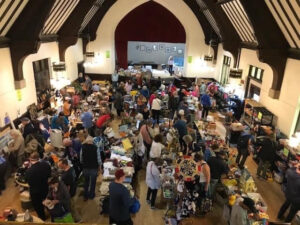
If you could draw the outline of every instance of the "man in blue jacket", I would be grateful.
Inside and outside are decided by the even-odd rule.
[[[207,115],[208,117],[209,110],[211,106],[211,102],[210,97],[208,94],[203,94],[201,98],[201,103],[203,107],[202,115],[203,116],[201,117],[206,119]]]

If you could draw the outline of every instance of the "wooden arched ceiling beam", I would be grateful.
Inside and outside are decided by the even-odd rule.
[[[200,7],[197,3],[196,1],[186,0],[184,0],[184,1],[194,14],[197,18],[201,26],[204,33],[205,38],[205,42],[208,46],[210,43],[210,41],[213,41],[212,47],[214,51],[214,58],[215,62],[217,60],[218,44],[221,40],[220,39],[212,27],[207,19],[202,12],[201,8]]]
[[[223,49],[230,52],[233,55],[234,59],[234,66],[238,65],[237,64],[237,59],[238,57],[241,40],[238,34],[228,18],[224,12],[219,4],[214,0],[203,0],[203,1],[206,5],[208,10],[209,10],[216,22],[219,28],[222,38],[223,45]]]
[[[213,39],[217,41],[220,41],[218,36],[213,29],[207,19],[202,12],[201,8],[200,7],[197,3],[196,1],[186,0],[184,0],[184,1],[194,14],[197,18],[203,30],[205,38],[205,42],[208,46],[210,42]]]
[[[18,89],[26,87],[25,81],[23,77],[23,64],[25,57],[29,55],[37,52],[39,47],[39,35],[43,27],[48,15],[54,4],[56,0],[30,0],[25,7],[9,31],[7,36],[10,40],[10,51],[15,82],[15,88]]]
[[[101,6],[97,11],[93,17],[89,22],[85,28],[82,32],[83,37],[89,36],[89,41],[94,41],[96,38],[96,33],[99,26],[103,18],[107,12],[110,8],[117,0],[105,0]],[[84,42],[84,52],[85,50],[88,42],[86,39]]]
[[[80,0],[79,2],[68,18],[58,32],[59,55],[60,61],[65,61],[65,52],[68,47],[76,44],[78,37],[78,32],[84,18],[90,9],[93,5],[95,1],[96,0]]]
[[[289,45],[277,24],[274,18],[266,5],[265,1],[259,0],[240,0],[253,26],[254,31],[258,41],[258,49],[257,51],[259,60],[263,62],[268,64],[272,69],[273,73],[273,80],[271,88],[269,92],[269,96],[273,98],[278,99],[280,94],[280,91],[284,75],[284,72],[288,55]]]

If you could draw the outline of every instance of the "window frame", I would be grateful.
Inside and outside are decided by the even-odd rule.
[[[256,80],[257,82],[262,83],[264,70],[258,67],[251,65],[250,64],[249,69],[248,76],[252,79]]]

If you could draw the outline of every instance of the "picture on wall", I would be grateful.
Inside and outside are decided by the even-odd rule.
[[[139,50],[140,49],[140,45],[136,45],[136,50]]]
[[[171,48],[170,47],[166,47],[165,49],[166,51],[164,52],[168,53],[171,53]]]
[[[145,51],[146,49],[144,45],[141,45],[140,47],[140,51]]]
[[[149,46],[146,51],[147,53],[151,53],[152,51],[152,50]]]
[[[164,44],[159,44],[159,50],[164,50],[165,46]]]
[[[177,53],[179,54],[183,54],[183,50],[182,49],[178,49]]]
[[[153,51],[157,51],[158,50],[158,46],[157,45],[153,45]]]
[[[175,45],[173,48],[172,46],[172,51],[175,52],[177,51],[177,47]]]

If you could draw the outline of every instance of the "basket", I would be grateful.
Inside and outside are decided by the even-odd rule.
[[[164,184],[162,187],[163,197],[166,199],[171,199],[173,198],[175,193],[174,192],[174,185],[170,184]]]

